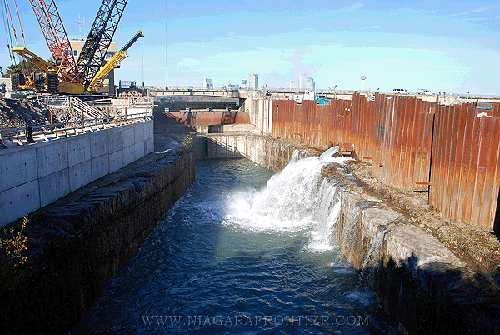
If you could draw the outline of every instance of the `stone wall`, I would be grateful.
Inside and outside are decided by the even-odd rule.
[[[1,150],[0,155],[0,227],[1,227],[62,197],[93,181],[117,170],[153,151],[153,121],[146,121],[89,132],[75,136],[63,137],[46,142],[39,142],[35,144]]]
[[[156,225],[162,221],[175,201],[188,189],[195,179],[195,161],[193,153],[174,156],[164,154],[151,154],[74,192],[67,196],[28,216],[28,223],[23,233],[26,238],[27,250],[22,254],[28,257],[24,265],[13,266],[16,260],[0,254],[0,276],[2,283],[0,290],[0,321],[2,332],[12,334],[65,334],[81,319],[82,313],[94,303],[107,283],[133,254]],[[20,224],[19,220],[8,226],[18,231]]]
[[[473,263],[459,258],[435,237],[418,224],[418,220],[410,213],[399,210],[382,197],[369,191],[358,181],[347,181],[343,167],[332,174],[336,177],[331,180],[343,187],[340,215],[333,235],[348,261],[359,271],[362,284],[373,289],[379,303],[386,314],[403,332],[411,334],[457,334],[455,333],[494,334],[500,332],[500,296],[496,284],[483,273],[477,271]]]

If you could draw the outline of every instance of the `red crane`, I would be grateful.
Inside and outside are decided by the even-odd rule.
[[[36,17],[47,43],[47,45],[61,73],[68,76],[74,82],[79,82],[78,69],[68,37],[55,3],[54,0],[51,0],[49,5],[43,0],[29,0]]]

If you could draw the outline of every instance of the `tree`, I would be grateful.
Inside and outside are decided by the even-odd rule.
[[[35,72],[40,72],[40,70],[37,66],[30,62],[24,59],[19,63],[14,65],[8,66],[5,72],[6,73],[3,73],[2,77],[6,78],[10,78],[13,73],[17,73],[20,72],[24,74],[26,76],[30,76]],[[54,60],[50,57],[47,61],[56,67]]]

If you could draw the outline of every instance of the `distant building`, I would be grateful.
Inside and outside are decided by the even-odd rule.
[[[296,89],[297,87],[297,82],[295,81],[290,81],[289,84],[289,89]]]
[[[114,72],[113,68],[106,76],[103,82],[103,86],[109,88],[109,95],[113,96],[115,95]],[[80,40],[71,40],[70,42],[72,50],[73,50],[73,54],[75,61],[78,60],[85,42],[86,41]],[[111,42],[109,46],[105,55],[104,61],[107,62],[114,56],[117,51],[117,42]],[[117,63],[116,69],[120,67],[120,63]]]
[[[248,87],[248,80],[246,79],[242,79],[241,84],[241,88],[243,89],[247,89]]]
[[[238,90],[239,88],[240,87],[236,84],[228,84],[227,87],[227,89],[232,90]]]
[[[258,75],[256,74],[251,74],[250,77],[249,84],[249,88],[252,89],[258,89]]]
[[[302,90],[306,89],[306,81],[307,75],[308,74],[304,73],[299,76],[299,84],[298,88]]]
[[[315,83],[312,77],[307,77],[306,81],[306,85],[305,89],[312,91],[316,90],[315,89]]]
[[[214,88],[214,80],[213,78],[203,77],[203,89],[213,90]]]

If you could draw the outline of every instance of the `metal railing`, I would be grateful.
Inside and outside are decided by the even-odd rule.
[[[147,112],[135,113],[132,115],[122,115],[110,117],[104,117],[67,122],[61,122],[42,125],[3,129],[0,130],[0,149],[5,149],[11,147],[21,146],[27,144],[33,144],[37,142],[35,139],[45,142],[51,139],[56,139],[60,137],[66,137],[79,134],[79,130],[82,133],[95,131],[116,126],[120,126],[134,122],[153,120],[152,111]]]

